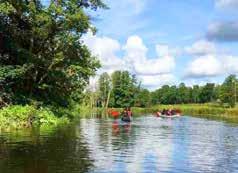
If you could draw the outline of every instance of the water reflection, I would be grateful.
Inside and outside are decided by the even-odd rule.
[[[39,173],[64,172],[68,173],[75,172],[105,173],[109,172],[114,173],[137,173],[170,172],[235,172],[238,170],[238,127],[227,124],[222,122],[210,121],[197,118],[183,117],[176,119],[161,119],[150,116],[136,118],[130,123],[124,123],[119,120],[101,119],[96,118],[88,119],[81,119],[79,122],[67,127],[46,131],[43,133],[37,129],[30,131],[19,132],[19,134],[2,134],[0,137],[0,172],[13,173]]]
[[[82,142],[82,140],[73,128],[64,128],[62,129],[58,129],[53,132],[49,132],[50,136],[47,136],[38,134],[39,130],[35,131],[30,131],[23,136],[15,135],[18,137],[10,136],[13,134],[5,135],[1,136],[1,139],[5,139],[5,142],[1,142],[0,151],[2,159],[0,161],[0,168],[1,172],[8,173],[39,173],[62,172],[88,172],[93,165],[92,162],[93,162],[89,157],[89,152],[86,144]]]

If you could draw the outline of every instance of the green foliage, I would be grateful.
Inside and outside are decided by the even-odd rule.
[[[228,103],[230,107],[234,107],[236,102],[237,97],[236,95],[237,85],[236,87],[237,80],[235,75],[231,75],[227,77],[224,82],[221,86],[220,91],[220,98],[223,104],[224,103]]]
[[[197,103],[206,103],[215,101],[218,97],[219,89],[219,85],[215,86],[216,85],[212,83],[208,83],[204,86],[201,86],[195,85],[192,87],[188,87],[183,83],[181,83],[178,87],[165,85],[151,93],[152,100],[152,104],[178,104]]]
[[[199,97],[200,103],[204,103],[211,102],[215,99],[216,95],[215,94],[215,84],[211,83],[207,83],[206,85],[201,88],[201,93],[200,91]]]
[[[127,106],[134,107],[149,107],[152,105],[163,104],[167,105],[172,104],[211,103],[217,103],[221,106],[229,105],[231,107],[235,105],[235,101],[237,100],[237,96],[236,92],[238,88],[236,84],[237,80],[234,75],[229,76],[222,85],[216,85],[213,83],[208,83],[203,86],[196,85],[189,87],[182,83],[177,86],[173,85],[174,86],[165,85],[160,88],[156,90],[151,92],[147,89],[141,88],[140,84],[137,83],[137,78],[126,71],[115,71],[110,77],[107,73],[101,74],[99,81],[99,90],[95,92],[89,92],[88,90],[88,95],[93,96],[95,103],[102,103],[103,100],[105,102],[111,87],[110,107],[122,108]],[[102,107],[103,104],[90,104],[95,105]]]
[[[136,93],[135,94],[136,88],[136,80],[135,76],[131,75],[130,74],[128,71],[115,71],[112,75],[112,89],[111,100],[110,105],[114,107],[132,107],[134,104]]]
[[[87,14],[85,9],[97,10],[99,8],[106,8],[106,5],[100,0],[76,0],[50,1],[49,5],[44,6],[40,0],[32,1],[14,1],[0,0],[0,90],[2,91],[0,97],[0,107],[10,103],[28,103],[33,99],[47,104],[67,106],[71,100],[79,101],[83,91],[89,80],[89,77],[95,74],[95,72],[100,65],[96,57],[92,56],[88,49],[81,40],[82,35],[90,30],[95,31],[95,29],[90,22],[91,18]]]
[[[0,125],[2,126],[16,128],[23,126],[27,126],[30,124],[28,124],[31,118],[35,117],[37,111],[36,110],[34,107],[27,105],[25,106],[18,105],[14,106],[5,107],[1,110],[0,111]]]
[[[65,116],[63,116],[59,118],[53,113],[53,111],[48,108],[41,108],[37,113],[37,118],[36,116],[37,121],[34,123],[37,123],[41,125],[43,124],[50,125],[56,125],[54,126],[61,124],[65,124],[69,123],[69,119]]]
[[[0,110],[0,127],[6,129],[10,128],[11,129],[18,129],[24,127],[30,127],[33,125],[55,126],[57,125],[69,123],[69,118],[67,115],[59,117],[56,116],[56,115],[52,109],[46,107],[37,109],[33,106],[27,105],[23,106],[19,105],[15,105],[11,106],[5,107]]]
[[[107,100],[110,95],[109,95],[111,91],[111,81],[110,76],[106,73],[104,73],[100,75],[99,82],[99,104],[103,107],[107,106],[106,105]]]
[[[190,102],[195,103],[200,103],[200,87],[197,85],[195,85],[191,88],[190,93]]]
[[[145,89],[141,88],[143,89],[139,88],[137,92],[138,92],[135,98],[135,102],[134,106],[139,107],[149,107],[151,104],[151,95],[149,91],[150,90]]]

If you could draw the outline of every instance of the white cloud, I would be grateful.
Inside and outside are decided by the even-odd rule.
[[[210,77],[217,76],[223,74],[223,66],[221,62],[221,61],[218,60],[215,55],[205,55],[200,57],[199,57],[194,60],[188,64],[187,70],[186,73],[186,77],[197,78],[206,77]]]
[[[171,73],[167,73],[169,74],[164,74],[152,76],[140,75],[138,76],[139,80],[141,80],[143,86],[145,86],[150,89],[152,89],[150,90],[156,89],[161,86],[167,84],[174,84],[176,83],[176,79],[174,75]]]
[[[126,44],[123,48],[124,51],[125,49],[126,55],[126,60],[130,63],[134,63],[140,61],[142,61],[146,59],[146,54],[148,49],[147,48],[144,44],[141,38],[140,37],[135,35],[136,36],[130,36],[127,40]]]
[[[236,0],[217,0],[215,1],[215,5],[217,8],[226,9],[237,9],[238,7],[238,1]]]
[[[124,45],[124,49],[126,52],[126,56],[124,57],[125,61],[131,64],[133,70],[136,74],[141,75],[157,75],[162,74],[171,73],[175,66],[175,62],[173,57],[169,55],[169,49],[167,45],[156,45],[157,58],[153,58],[153,59],[147,57],[146,54],[148,49],[147,49],[142,40],[139,36],[133,36],[129,37],[125,46]]]
[[[224,69],[227,73],[231,74],[232,73],[238,73],[238,57],[227,55],[229,56],[225,56],[224,54],[223,58],[222,62],[223,60]]]
[[[191,46],[189,46],[185,47],[185,52],[192,55],[204,55],[214,53],[216,52],[216,48],[214,43],[204,40],[200,40],[196,42]]]
[[[134,68],[136,73],[140,75],[157,75],[171,73],[175,66],[175,62],[173,58],[174,57],[167,56],[165,57],[153,59],[147,59],[143,61],[139,61],[134,63]]]
[[[144,86],[151,87],[161,86],[163,84],[167,84],[174,80],[172,73],[175,67],[175,62],[174,57],[170,55],[170,51],[168,45],[156,45],[157,58],[148,58],[147,55],[148,48],[145,45],[140,37],[135,35],[128,38],[125,45],[122,47],[118,41],[108,37],[102,37],[94,36],[91,34],[87,34],[83,39],[84,43],[87,45],[94,55],[98,56],[100,61],[101,61],[102,67],[97,74],[99,75],[103,72],[111,73],[116,70],[127,70],[136,75],[139,76]],[[125,55],[124,57],[120,57],[115,54],[119,51],[124,51]],[[93,84],[95,85],[95,80],[91,80]]]
[[[197,58],[188,64],[186,72],[185,77],[190,78],[201,78],[212,77],[221,75],[236,74],[238,73],[238,57],[227,55],[209,54],[211,55],[207,55],[201,56]]]
[[[102,65],[102,69],[98,72],[106,72],[111,73],[116,70],[120,70],[125,68],[124,61],[120,58],[116,56],[116,53],[121,50],[121,48],[120,43],[116,40],[112,39],[108,37],[101,37],[93,36],[93,35],[89,33],[90,34],[85,35],[83,39],[84,43],[87,45],[94,55],[98,57]]]
[[[230,55],[227,53],[223,52],[223,50],[217,48],[215,44],[211,42],[210,42],[202,40],[195,42],[192,46],[188,47],[185,47],[185,51],[190,54],[194,56],[192,61],[189,62],[185,71],[185,78],[208,78],[223,75],[227,75],[233,73],[238,73],[238,57]]]

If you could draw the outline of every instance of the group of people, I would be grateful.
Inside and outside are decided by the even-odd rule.
[[[115,119],[119,118],[120,115],[122,117],[120,118],[124,121],[131,121],[132,113],[131,109],[129,108],[131,107],[128,107],[124,108],[124,109],[120,114],[119,112],[114,110],[110,110],[108,111],[109,115],[110,115]]]
[[[124,117],[131,117],[132,116],[132,112],[130,108],[131,107],[128,107],[124,108],[123,112],[120,114]]]
[[[126,107],[121,113],[117,111],[111,110],[108,111],[109,115],[110,115],[115,119],[119,118],[119,116],[121,116],[121,120],[130,122],[132,117],[132,112],[130,108],[131,107]],[[181,115],[181,110],[177,109],[163,109],[162,111],[158,111],[156,114],[158,117],[162,115],[163,116],[168,116]]]
[[[164,110],[160,111],[157,112],[157,116],[166,115],[168,116],[181,115],[181,110],[177,109],[162,109]]]
[[[126,122],[130,122],[131,121],[132,113],[131,109],[128,107],[126,108],[125,108],[121,114],[122,115],[121,120]]]

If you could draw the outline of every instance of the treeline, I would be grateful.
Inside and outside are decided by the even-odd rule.
[[[237,99],[237,95],[236,93],[237,87],[236,82],[237,84],[237,79],[235,75],[229,75],[221,85],[213,83],[208,83],[203,86],[195,85],[191,87],[186,86],[184,83],[179,84],[179,86],[171,86],[165,85],[158,89],[153,92],[151,92],[152,104],[179,104],[198,103],[202,103],[215,102],[221,104],[219,105],[234,107]]]
[[[235,75],[231,75],[226,78],[224,82],[220,85],[212,83],[208,83],[203,86],[195,85],[191,87],[186,85],[182,83],[177,86],[173,85],[174,86],[165,85],[160,88],[156,90],[151,92],[147,89],[143,88],[140,83],[135,76],[126,71],[115,71],[110,77],[107,73],[103,73],[100,77],[98,81],[98,87],[90,101],[94,106],[103,107],[125,107],[130,106],[143,107],[147,107],[158,104],[179,104],[198,103],[202,103],[215,102],[221,105],[227,106],[234,107],[237,99],[236,90],[238,89],[236,85],[237,80]]]

